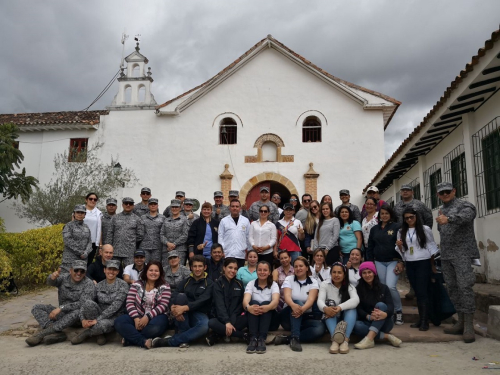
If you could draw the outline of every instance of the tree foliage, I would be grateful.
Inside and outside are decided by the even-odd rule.
[[[27,176],[24,168],[19,172],[15,170],[20,168],[20,164],[24,158],[22,152],[14,146],[18,137],[18,129],[16,125],[12,123],[0,124],[0,192],[4,199],[0,200],[1,201],[13,198],[20,198],[22,202],[26,202],[32,194],[38,183],[37,179],[31,176]]]
[[[132,169],[118,169],[114,168],[119,162],[112,157],[109,164],[104,164],[98,156],[102,144],[98,143],[89,149],[76,154],[72,153],[72,162],[68,161],[68,153],[57,154],[54,158],[54,170],[53,179],[43,187],[37,190],[25,204],[15,203],[16,213],[20,218],[25,218],[31,223],[40,225],[65,223],[71,220],[71,215],[75,204],[84,204],[85,196],[90,192],[96,193],[99,198],[99,207],[104,208],[105,199],[116,195],[125,185],[134,186],[138,181]]]

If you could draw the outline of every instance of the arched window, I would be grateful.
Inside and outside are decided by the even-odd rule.
[[[267,141],[269,142],[265,142],[262,146],[262,161],[265,162],[276,162],[277,160],[277,144],[271,141]]]
[[[233,118],[227,117],[222,119],[220,123],[219,134],[219,144],[237,144],[237,123]]]
[[[141,102],[145,102],[145,93],[146,91],[145,86],[140,86],[139,88],[138,97],[138,101]]]
[[[140,68],[138,64],[134,64],[132,68],[132,77],[139,77]]]
[[[131,86],[126,86],[125,89],[124,95],[124,99],[125,103],[131,103],[132,90]]]
[[[303,123],[302,134],[302,142],[321,142],[322,140],[321,127],[321,123],[319,119],[315,116],[307,116]]]

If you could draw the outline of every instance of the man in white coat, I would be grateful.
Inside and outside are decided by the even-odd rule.
[[[251,249],[248,238],[250,227],[250,223],[248,219],[240,214],[241,204],[239,200],[232,200],[230,204],[230,215],[223,218],[220,222],[218,240],[222,247],[226,258],[233,257],[237,259],[238,267],[243,267],[245,263],[246,253],[248,249]]]

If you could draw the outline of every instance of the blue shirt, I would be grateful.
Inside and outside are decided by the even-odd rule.
[[[354,232],[358,231],[361,232],[361,225],[358,221],[354,220],[351,224],[347,223],[344,224],[343,228],[340,229],[339,240],[339,244],[341,248],[342,253],[349,253],[352,249],[357,247],[357,239]]]
[[[213,243],[212,240],[212,231],[210,226],[208,222],[206,225],[206,230],[204,238],[204,244],[206,241],[206,245],[203,250],[203,256],[210,258],[211,254],[211,247]]]
[[[246,288],[246,286],[249,282],[258,278],[256,270],[252,273],[251,274],[249,270],[247,265],[243,267],[239,268],[236,277],[239,280],[243,283],[243,287]]]

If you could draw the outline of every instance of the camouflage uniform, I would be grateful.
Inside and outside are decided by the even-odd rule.
[[[427,226],[432,229],[434,222],[432,212],[424,203],[416,199],[412,199],[411,201],[407,202],[401,200],[395,205],[394,209],[395,215],[396,213],[397,222],[401,224],[403,223],[403,213],[406,208],[411,207],[415,209],[420,216],[423,222],[423,224]]]
[[[214,204],[213,206],[212,204],[212,218],[213,218],[217,219],[220,223],[220,220],[225,217],[231,214],[230,213],[229,207],[223,204],[221,206],[217,207],[218,206]],[[221,208],[220,209],[220,213],[218,216],[216,212],[217,208]]]
[[[156,260],[161,262],[162,246],[160,234],[165,218],[162,214],[158,214],[157,216],[153,217],[149,213],[144,215],[141,218],[144,224],[145,229],[145,233],[143,241],[141,243],[140,249],[144,250],[146,254],[145,260],[147,264],[151,260]]]
[[[181,266],[185,264],[187,253],[187,244],[186,246],[189,228],[188,221],[185,216],[180,215],[177,219],[170,218],[166,218],[161,229],[161,233],[162,253],[162,264],[165,268],[168,264],[168,250],[166,244],[168,242],[174,243],[176,246],[175,250],[179,253],[180,262]]]
[[[269,201],[265,202],[265,203],[259,200],[253,203],[248,211],[249,219],[250,221],[254,221],[259,220],[260,216],[259,212],[260,208],[264,205],[268,206],[270,210],[269,218],[268,218],[270,222],[276,223],[279,219],[279,214],[278,207],[273,202]]]
[[[191,272],[186,266],[182,265],[180,265],[176,273],[174,274],[171,269],[170,265],[166,265],[168,266],[164,267],[165,277],[166,282],[170,285],[172,292],[174,292],[179,284],[182,280],[187,279]]]
[[[82,220],[80,221],[75,220],[68,223],[64,226],[62,234],[63,234],[64,247],[63,251],[61,268],[63,273],[67,273],[71,267],[74,260],[86,259],[92,250],[91,232],[87,225]]]
[[[107,234],[110,226],[111,220],[116,214],[112,215],[110,215],[106,212],[104,212],[102,217],[101,220],[101,230],[102,240],[103,244],[106,243]]]
[[[141,202],[138,203],[134,205],[133,213],[140,217],[149,213],[150,211],[147,203],[145,205]]]
[[[133,257],[134,252],[144,237],[144,224],[141,218],[140,218],[132,212],[121,212],[113,217],[108,231],[105,243],[113,245],[114,251],[114,258],[124,262],[124,265],[132,264],[134,262]]]
[[[348,205],[344,205],[344,204],[337,206],[334,211],[337,218],[339,217],[340,209],[345,206],[350,208],[351,212],[352,210],[354,220],[359,221],[357,222],[362,223],[362,220],[361,213],[358,206],[350,203]]]

